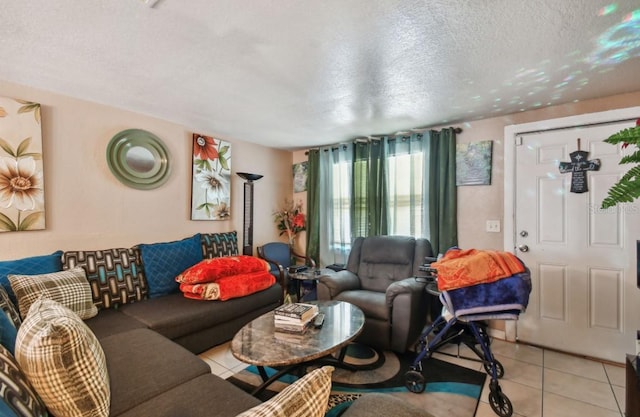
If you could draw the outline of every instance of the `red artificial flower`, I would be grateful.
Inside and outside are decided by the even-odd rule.
[[[198,157],[203,160],[216,160],[219,156],[218,151],[216,147],[216,143],[213,137],[200,135],[198,134],[193,134],[193,153],[194,157]]]
[[[300,213],[298,214],[296,214],[293,219],[293,226],[297,228],[304,228],[305,224],[305,218],[304,214]]]

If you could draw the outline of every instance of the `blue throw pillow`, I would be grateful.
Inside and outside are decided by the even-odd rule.
[[[11,287],[7,276],[11,274],[24,275],[36,275],[62,271],[62,265],[61,258],[63,251],[60,250],[48,255],[37,256],[15,260],[5,261],[0,261],[0,283],[6,290],[12,302],[16,305],[16,298]]]
[[[15,345],[17,333],[17,330],[11,319],[2,311],[0,311],[0,344],[9,350],[13,356],[15,353]]]
[[[203,260],[203,256],[201,246],[201,237],[199,233],[194,236],[178,241],[149,244],[142,244],[138,245],[141,253],[142,261],[149,291],[149,298],[153,298],[172,293],[178,291],[180,285],[174,280],[178,275],[188,268]]]

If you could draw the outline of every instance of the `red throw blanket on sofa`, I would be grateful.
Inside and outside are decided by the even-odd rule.
[[[268,263],[262,259],[256,257],[244,255],[231,256],[206,259],[187,269],[180,274],[176,279],[177,282],[190,284],[208,282],[214,282],[218,279],[229,276],[261,271],[269,271],[270,268]]]
[[[241,255],[206,259],[182,272],[175,280],[180,283],[180,289],[187,298],[206,300],[226,300],[240,297],[264,290],[275,284],[275,277],[269,273],[269,265],[266,261],[252,256]]]
[[[190,298],[204,300],[219,300],[223,301],[248,295],[268,288],[275,283],[275,277],[267,271],[234,275],[221,278],[214,282],[192,284],[180,283],[180,289],[183,293],[185,297]]]

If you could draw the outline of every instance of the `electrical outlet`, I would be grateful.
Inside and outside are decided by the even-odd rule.
[[[487,220],[486,223],[486,232],[497,233],[501,232],[500,231],[500,221],[498,220]]]

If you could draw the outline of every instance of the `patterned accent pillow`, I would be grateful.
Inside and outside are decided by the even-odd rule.
[[[14,356],[4,347],[0,345],[0,416],[7,417],[44,417],[48,416],[45,406],[42,401],[33,388],[20,368]]]
[[[238,245],[237,234],[236,230],[231,232],[219,233],[201,234],[201,243],[203,258],[205,259],[226,256],[233,256],[239,254]]]
[[[331,391],[331,376],[334,369],[332,366],[324,366],[307,374],[302,378],[287,387],[271,399],[240,414],[235,417],[324,417],[327,408],[329,396]]]
[[[94,304],[100,309],[107,308],[142,300],[148,298],[148,290],[139,251],[133,248],[115,248],[106,250],[86,251],[66,251],[62,256],[62,262],[64,270],[76,267],[81,267],[85,270],[91,289]]]
[[[9,280],[18,300],[18,306],[22,319],[24,320],[32,304],[40,297],[56,301],[75,312],[83,319],[87,319],[97,315],[97,309],[92,300],[90,287],[83,268],[79,267],[70,270],[40,275],[9,275]]]
[[[8,278],[8,274],[18,274],[31,275],[42,274],[61,271],[62,269],[61,259],[62,251],[57,251],[49,255],[45,255],[0,262],[0,284],[4,286],[12,302],[16,304],[16,298],[9,283]]]
[[[173,293],[179,290],[178,284],[175,280],[176,277],[188,268],[196,264],[202,260],[201,241],[200,233],[193,236],[179,241],[166,242],[150,244],[140,244],[139,247],[149,290],[149,298],[153,298]]]
[[[21,319],[18,310],[10,299],[4,287],[5,286],[0,285],[0,309],[10,318],[13,323],[15,328],[19,328],[21,323]]]
[[[16,359],[25,374],[51,413],[56,416],[88,416],[97,417],[108,416],[110,407],[110,390],[109,379],[104,352],[96,337],[78,315],[69,309],[54,301],[46,299],[38,299],[32,306],[18,333],[16,344]]]

